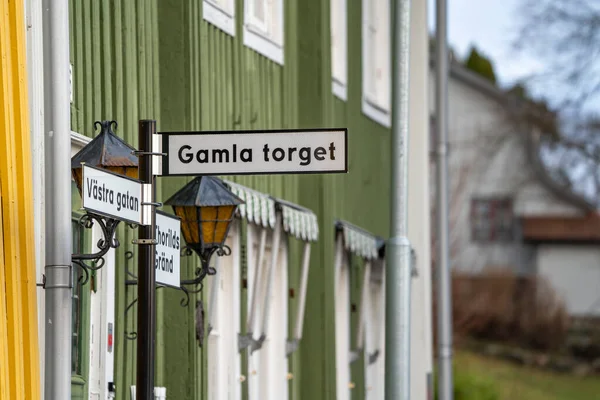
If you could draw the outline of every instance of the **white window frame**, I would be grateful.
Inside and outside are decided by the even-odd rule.
[[[283,232],[280,213],[278,216],[275,230],[252,224],[247,224],[247,258],[248,262],[247,275],[248,288],[254,288],[255,278],[259,276],[256,287],[257,293],[252,330],[254,340],[258,340],[261,335],[265,336],[260,348],[254,351],[248,350],[248,384],[249,398],[253,399],[276,400],[283,400],[288,399],[289,395],[288,389],[289,369],[286,351],[286,345],[288,330],[288,262],[287,235]],[[268,229],[262,258],[263,264],[259,270],[256,265],[259,255],[261,238],[263,229]],[[273,257],[272,248],[277,248],[277,255],[272,270]],[[248,301],[248,313],[251,313],[251,302]],[[277,244],[274,235],[279,235],[279,239]],[[271,288],[269,292],[268,281],[271,280]],[[270,291],[269,301],[266,300]]]
[[[283,0],[244,0],[244,14],[243,35],[244,45],[250,48],[277,63],[283,66],[284,62],[284,8]],[[265,9],[265,22],[258,21],[253,17],[252,8],[255,1],[262,1]]]
[[[208,299],[208,323],[211,328],[207,335],[208,367],[208,399],[218,400],[222,399],[241,400],[242,392],[241,384],[245,379],[241,371],[241,358],[238,349],[238,334],[241,328],[240,320],[241,316],[240,295],[241,289],[240,280],[240,230],[238,221],[234,221],[230,229],[226,243],[232,250],[230,256],[218,257],[213,257],[217,274],[208,278],[205,285],[210,285],[211,290]]]
[[[390,18],[383,18],[387,21],[387,25],[382,25],[381,21],[377,24],[383,31],[382,35],[388,38],[388,46],[387,50],[388,58],[387,72],[389,84],[389,100],[387,105],[383,106],[369,99],[370,95],[378,96],[380,93],[369,94],[369,89],[372,84],[371,80],[375,79],[368,62],[377,55],[376,51],[387,51],[379,46],[373,49],[370,37],[370,31],[371,9],[372,3],[381,1],[387,3],[387,13],[381,13],[389,16],[391,12],[391,7],[390,0],[363,0],[362,3],[362,62],[362,110],[364,114],[378,123],[386,127],[391,127],[392,80],[391,73],[391,27]],[[383,65],[378,67],[383,69],[383,73],[386,73],[386,69]],[[382,42],[378,39],[377,44]]]
[[[235,0],[203,0],[203,19],[230,35],[235,37]],[[226,2],[230,10],[228,10],[219,3]]]
[[[347,100],[348,63],[347,48],[347,0],[331,0],[330,7],[331,50],[332,87],[332,91],[334,95],[343,100]],[[337,66],[340,68],[340,75],[336,76]]]

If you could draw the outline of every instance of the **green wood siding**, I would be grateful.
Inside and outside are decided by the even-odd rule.
[[[137,146],[137,124],[139,119],[156,119],[159,131],[347,127],[349,131],[349,173],[345,175],[277,176],[245,176],[232,179],[258,190],[311,208],[318,215],[321,234],[312,251],[303,339],[297,352],[290,357],[290,399],[335,399],[335,352],[333,294],[334,218],[342,218],[384,237],[389,229],[390,132],[363,115],[361,109],[361,2],[348,2],[348,102],[338,100],[331,93],[329,2],[318,0],[285,0],[285,65],[281,66],[245,47],[242,40],[243,0],[236,0],[236,37],[230,36],[202,20],[202,1],[157,0],[70,0],[71,58],[74,70],[74,100],[72,106],[72,130],[93,137],[93,121],[112,118],[120,123],[116,133],[133,146]],[[195,341],[194,324],[195,297],[190,298],[190,307],[181,308],[182,293],[171,289],[157,291],[157,345],[156,386],[166,386],[169,399],[206,399],[207,359]],[[138,233],[121,226],[117,232],[121,245],[116,252],[115,380],[118,398],[128,399],[130,385],[135,384],[135,340],[127,340],[124,332],[136,332],[136,305],[125,315],[125,309],[137,296],[135,286],[125,287],[126,267],[136,274],[137,257],[131,241]],[[301,247],[296,240],[290,240],[289,286],[298,293]],[[161,178],[157,195],[162,201],[183,185],[185,178]],[[183,272],[189,276],[198,262],[191,257],[182,261]],[[294,322],[297,295],[290,299],[290,329]],[[353,369],[353,378],[359,383],[358,371],[360,361]],[[130,261],[125,256],[127,250],[135,253]],[[353,276],[360,281],[359,267]],[[242,289],[242,300],[245,304],[246,289]]]

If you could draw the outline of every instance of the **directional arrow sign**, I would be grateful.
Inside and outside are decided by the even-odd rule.
[[[184,132],[162,133],[162,151],[167,154],[163,162],[161,174],[165,176],[182,175],[232,175],[255,174],[339,173],[348,171],[347,150],[347,129],[321,129],[299,130],[207,132]]]
[[[156,228],[155,235],[157,242],[156,246],[155,271],[156,282],[162,284],[179,288],[180,286],[180,248],[181,244],[180,225],[180,219],[174,216],[158,211],[156,212]]]
[[[82,192],[82,202],[83,208],[94,213],[119,220],[137,224],[141,224],[142,196],[142,186],[140,182],[130,178],[85,165],[83,165]]]

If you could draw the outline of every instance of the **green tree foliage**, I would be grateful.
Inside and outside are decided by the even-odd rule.
[[[496,82],[496,77],[493,65],[489,58],[486,57],[478,52],[476,48],[472,46],[470,53],[465,62],[465,66],[469,69],[489,80],[495,84]]]
[[[518,82],[508,89],[507,92],[522,99],[530,100],[530,97],[526,87],[522,82]]]

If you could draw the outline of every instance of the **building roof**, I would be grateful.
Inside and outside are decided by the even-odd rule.
[[[583,196],[577,193],[570,188],[562,185],[553,178],[541,159],[537,150],[540,145],[541,135],[535,133],[535,129],[531,130],[531,126],[523,127],[531,132],[527,137],[527,152],[528,160],[538,179],[546,189],[555,195],[560,199],[576,207],[586,211],[596,211],[596,206]],[[521,112],[524,105],[524,100],[519,98],[502,89],[485,78],[467,68],[457,61],[452,56],[449,63],[449,76],[490,97],[497,101],[502,105],[507,106],[509,111],[513,111]],[[435,54],[432,50],[430,53],[430,65],[433,69],[435,65]]]
[[[524,240],[536,242],[558,242],[581,243],[600,243],[600,216],[596,213],[589,213],[582,217],[568,217],[546,216],[524,217],[522,221],[522,234]]]

